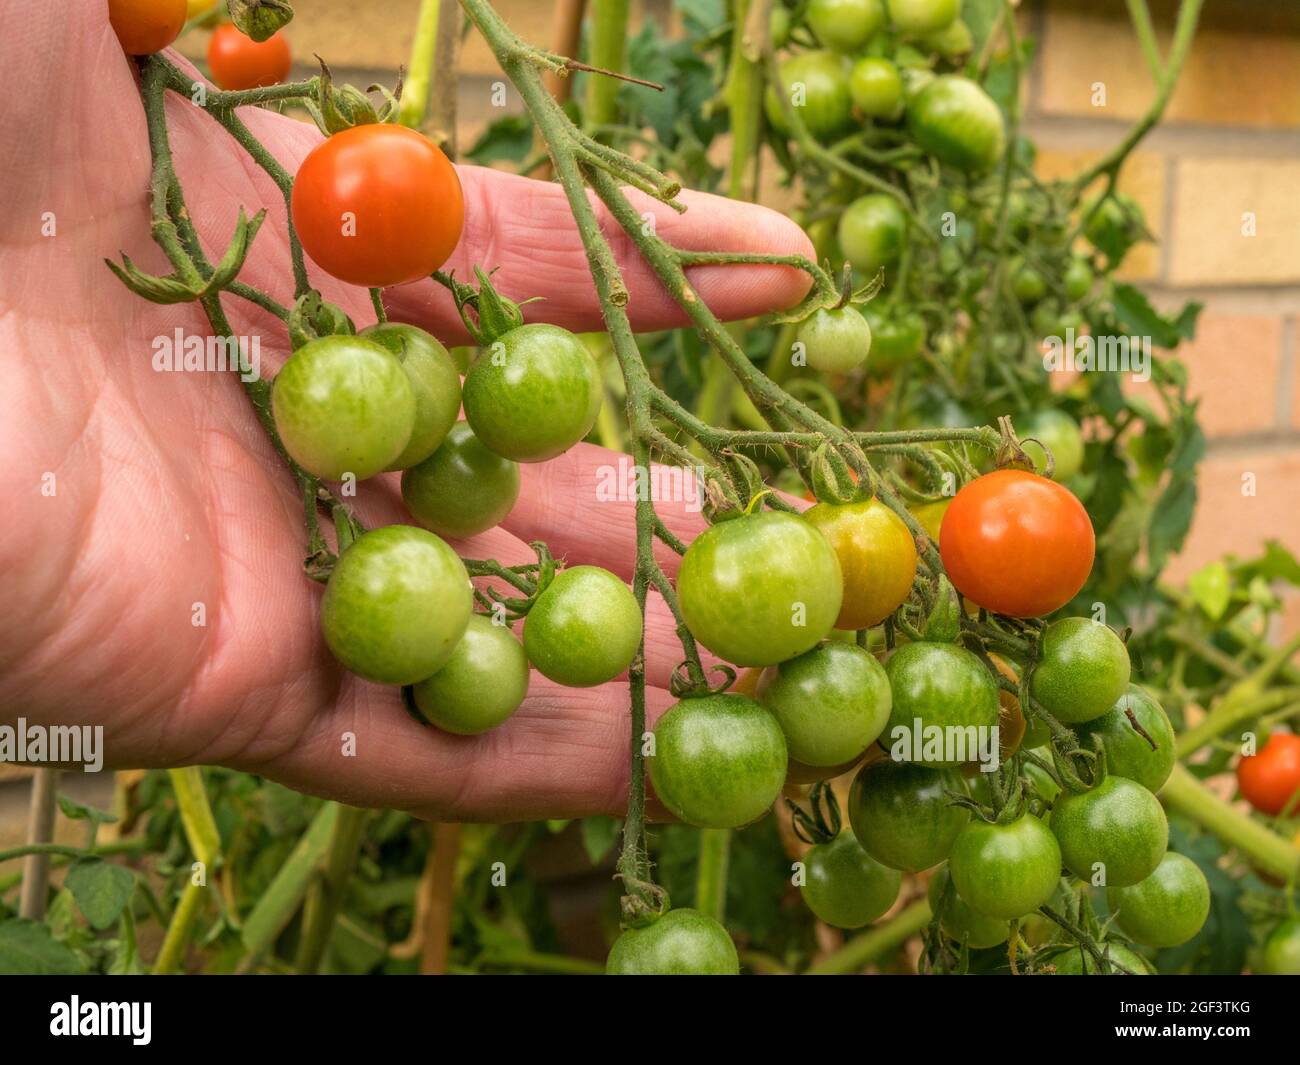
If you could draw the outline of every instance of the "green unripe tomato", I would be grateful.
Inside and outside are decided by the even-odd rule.
[[[308,342],[293,353],[273,382],[272,412],[278,434],[287,452],[303,469],[326,480],[337,481],[349,473],[361,481],[387,469],[406,447],[415,424],[416,398],[402,363],[390,352],[373,341],[353,336],[327,336]]]
[[[1056,975],[1098,975],[1098,966],[1092,955],[1076,944],[1064,950],[1050,959],[1056,970]],[[1139,955],[1124,945],[1117,942],[1102,945],[1103,951],[1107,951],[1112,967],[1117,966],[1130,971],[1122,972],[1117,968],[1112,968],[1111,975],[1151,975],[1149,964]]]
[[[321,626],[325,640],[336,658],[349,670],[371,681],[408,686],[431,676],[448,661],[469,624],[473,601],[468,575],[461,560],[447,544],[432,533],[412,526],[394,525],[375,529],[359,537],[342,553],[331,574],[321,604]]]
[[[607,570],[592,566],[577,566],[558,573],[528,611],[524,627],[524,648],[531,663],[547,678],[570,687],[592,687],[613,679],[629,667],[640,646],[643,620],[635,598],[623,580]]]
[[[566,451],[589,433],[600,409],[603,392],[598,366],[582,342],[570,331],[548,324],[528,324],[509,331],[482,351],[469,368],[464,384],[463,401],[466,417],[477,438],[491,451],[518,462],[542,462]]]
[[[1153,793],[1158,792],[1171,774],[1176,758],[1174,732],[1168,716],[1158,702],[1140,687],[1130,684],[1111,709],[1099,717],[1075,727],[1081,746],[1091,750],[1094,737],[1101,736],[1106,755],[1108,771],[1115,775],[1132,779]],[[1129,713],[1157,746],[1155,750],[1130,723]]]
[[[972,33],[966,22],[960,19],[956,19],[940,30],[924,34],[916,40],[918,44],[935,52],[944,59],[955,61],[967,55],[973,50],[974,42]]]
[[[1120,638],[1109,627],[1085,617],[1067,617],[1051,623],[1043,633],[1039,659],[1031,683],[1033,695],[1049,713],[1067,724],[1079,724],[1091,720],[1107,712],[1128,686],[1131,666],[1128,652]]]
[[[1108,776],[1100,783],[1082,793],[1064,793],[1055,800],[1050,820],[1051,829],[1059,842],[1065,864],[1077,877],[1089,884],[1100,871],[1108,887],[1124,887],[1136,884],[1151,874],[1160,863],[1168,842],[1168,824],[1162,806],[1152,793],[1135,782],[1124,777]]]
[[[427,458],[404,472],[401,481],[402,497],[408,509],[421,524],[444,536],[459,538],[471,536],[496,526],[509,514],[519,494],[520,476],[518,464],[491,451],[480,442],[466,422],[457,422],[441,445]]]
[[[922,763],[935,768],[955,768],[980,756],[965,747],[972,727],[988,735],[992,753],[996,756],[997,744],[992,742],[992,730],[999,725],[998,688],[987,670],[973,652],[949,643],[919,642],[900,646],[887,661],[886,670],[894,697],[889,722],[881,743],[909,761]],[[938,749],[930,750],[931,731],[937,728],[942,742]],[[948,742],[959,728],[963,742],[961,751]],[[912,737],[908,748],[898,746],[902,732]],[[914,735],[919,721],[920,737]]]
[[[415,398],[415,415],[412,432],[405,448],[387,468],[391,470],[405,469],[424,460],[441,444],[456,421],[461,404],[461,388],[458,370],[446,348],[430,334],[414,326],[391,322],[374,325],[362,330],[359,335],[384,347],[397,358],[406,374]]]
[[[906,34],[922,34],[941,30],[958,18],[961,8],[961,0],[888,0],[888,11],[892,24],[900,31]]]
[[[681,562],[677,583],[681,609],[689,630],[702,645],[726,661],[739,666],[768,666],[790,659],[816,646],[833,628],[841,607],[843,584],[838,560],[827,538],[809,523],[792,514],[775,510],[737,517],[712,526],[692,542]]]
[[[781,85],[811,135],[819,141],[834,140],[848,128],[852,120],[851,109],[852,103],[844,60],[832,51],[802,52],[783,60],[780,65]],[[780,99],[776,95],[778,88],[772,85],[765,95],[766,114],[774,129],[783,134],[789,133]]]
[[[1037,269],[1018,257],[1009,264],[1010,283],[1013,293],[1020,302],[1027,304],[1035,303],[1045,296],[1047,288],[1045,279]]]
[[[858,759],[881,733],[889,719],[891,700],[889,683],[884,669],[872,654],[854,644],[830,642],[764,671],[758,685],[757,698],[777,719],[785,736],[790,757],[810,767],[832,767]]]
[[[885,14],[881,0],[810,0],[804,16],[819,41],[825,47],[844,53],[850,53],[858,51],[885,22]]]
[[[496,624],[486,615],[473,614],[464,634],[445,664],[430,677],[413,685],[413,699],[421,714],[432,724],[444,731],[462,735],[479,734],[499,725],[512,715],[526,696],[529,682],[529,664],[523,647],[507,626]]]
[[[648,926],[625,930],[614,943],[607,958],[606,971],[607,975],[739,975],[739,960],[735,946],[725,928],[711,917],[692,909],[674,909],[665,913]]]
[[[941,926],[946,935],[959,942],[966,942],[971,949],[982,949],[996,946],[1007,941],[1009,934],[1009,923],[986,916],[974,910],[959,896],[954,888],[950,892],[942,913]],[[946,863],[938,869],[931,878],[927,890],[927,897],[933,912],[938,912],[945,888],[951,879]]]
[[[1056,890],[1060,876],[1061,853],[1054,835],[1043,822],[1030,814],[1025,814],[1010,824],[995,824],[975,820],[964,828],[954,843],[949,861],[949,870],[958,893],[972,909],[988,917],[1010,921],[1030,914],[1048,901]]]
[[[870,327],[860,312],[851,305],[832,309],[818,309],[798,327],[796,341],[803,345],[808,366],[823,372],[846,373],[862,365],[867,359],[872,341]]]
[[[769,37],[774,48],[779,49],[785,46],[789,40],[792,26],[790,10],[778,2],[771,8],[769,16]]]
[[[1094,280],[1093,271],[1087,260],[1077,256],[1071,258],[1064,272],[1062,280],[1063,288],[1068,299],[1074,303],[1084,299],[1090,291]]]
[[[957,75],[942,75],[929,82],[908,100],[908,123],[914,139],[921,148],[940,161],[967,173],[984,173],[1001,157],[1005,148],[1005,131],[1002,113],[990,96],[975,82]]]
[[[1082,433],[1077,422],[1067,414],[1059,410],[1049,409],[1036,414],[1024,422],[1019,431],[1023,449],[1034,462],[1036,471],[1046,475],[1046,455],[1042,445],[1046,445],[1054,460],[1053,479],[1059,482],[1066,481],[1075,476],[1082,468],[1085,448]]]
[[[867,853],[886,866],[905,871],[918,872],[936,865],[947,857],[957,836],[971,818],[966,808],[949,803],[948,791],[965,794],[966,788],[959,774],[948,770],[936,770],[917,765],[884,760],[865,764],[855,779],[850,792],[849,815],[853,831]]]
[[[862,313],[872,330],[872,342],[869,369],[873,374],[883,374],[893,370],[917,356],[923,348],[926,336],[925,320],[918,314],[911,312],[889,314],[885,311],[874,309],[874,301],[863,306]]]
[[[902,115],[904,104],[904,87],[898,67],[886,57],[867,56],[858,60],[851,69],[849,83],[852,102],[864,116],[893,122]]]
[[[898,202],[890,195],[874,193],[859,198],[849,205],[840,218],[837,231],[839,244],[844,255],[855,267],[869,277],[874,276],[880,268],[894,262],[902,251],[906,232],[906,219]]]
[[[1136,201],[1126,194],[1118,193],[1102,201],[1099,206],[1095,199],[1085,203],[1082,209],[1082,215],[1085,220],[1084,233],[1088,240],[1105,255],[1110,266],[1117,264],[1137,240],[1142,228],[1142,211]]]
[[[1184,855],[1169,851],[1162,858],[1152,873],[1141,881],[1127,886],[1113,884],[1107,891],[1107,901],[1121,930],[1135,941],[1145,946],[1165,948],[1178,946],[1188,941],[1201,930],[1209,914],[1210,892],[1207,880],[1198,866]]]
[[[1300,975],[1300,919],[1289,918],[1282,921],[1269,936],[1264,945],[1261,957],[1261,972],[1270,975]]]
[[[647,760],[651,782],[660,801],[679,819],[697,827],[736,828],[756,820],[766,813],[779,796],[787,773],[787,749],[779,723],[766,709],[750,697],[731,693],[684,699],[669,709],[654,727],[654,756]]]
[[[804,858],[806,878],[800,889],[804,902],[818,919],[834,927],[846,929],[860,928],[882,916],[896,901],[901,883],[901,872],[883,865],[868,855],[851,832],[842,832],[835,840],[812,847]]]

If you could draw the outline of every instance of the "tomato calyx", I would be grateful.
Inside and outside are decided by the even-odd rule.
[[[735,683],[737,678],[736,670],[729,665],[721,664],[713,666],[709,672],[717,672],[723,674],[723,679],[715,684],[710,684],[706,674],[699,672],[696,664],[690,661],[682,661],[674,670],[670,679],[669,690],[674,699],[679,700],[691,698],[698,698],[726,693]]]
[[[318,128],[326,137],[360,125],[381,124],[393,121],[398,109],[402,90],[402,76],[400,71],[393,92],[377,84],[368,87],[368,92],[379,92],[384,100],[378,109],[366,93],[347,83],[340,88],[335,87],[332,74],[326,62],[316,55],[322,71],[317,78],[317,96],[316,100],[304,99],[303,103]],[[265,38],[253,37],[258,41]]]
[[[643,929],[653,924],[671,909],[671,901],[667,890],[653,882],[618,873],[626,892],[620,899],[621,925],[624,929]]]
[[[292,6],[285,0],[229,0],[228,7],[231,19],[239,30],[255,42],[265,41],[290,22],[294,15]]]
[[[297,300],[291,310],[287,323],[292,349],[296,350],[309,342],[326,336],[341,335],[356,335],[355,326],[348,315],[338,306],[324,300],[318,291],[310,290]]]
[[[1010,415],[1005,415],[998,418],[998,426],[1000,433],[1000,441],[994,455],[994,466],[999,469],[1018,469],[1037,473],[1037,468],[1032,458],[1023,448],[1021,439],[1017,436]],[[1055,470],[1055,460],[1049,447],[1036,437],[1026,437],[1042,448],[1045,457],[1044,476],[1050,480]]]
[[[770,491],[764,483],[762,472],[754,461],[742,453],[726,448],[719,453],[720,464],[707,469],[702,476],[703,501],[702,510],[705,519],[712,524],[742,516],[751,511],[754,502]]]
[[[839,836],[842,826],[842,815],[837,798],[828,782],[820,781],[811,786],[807,799],[807,808],[788,798],[784,800],[792,818],[792,827],[795,834],[801,841],[812,846],[828,843]]]
[[[495,269],[487,273],[476,265],[475,272],[479,287],[459,281],[452,275],[435,274],[435,279],[450,290],[458,313],[471,336],[480,347],[490,347],[504,335],[524,324],[521,304],[503,297],[491,283],[490,278]],[[533,302],[526,299],[523,303]]]
[[[862,479],[836,447],[832,447],[829,441],[824,441],[817,448],[810,463],[811,486],[815,499],[819,502],[835,505],[844,505],[868,501],[875,493],[870,478]]]
[[[927,642],[951,643],[956,641],[960,631],[961,608],[960,599],[946,575],[940,574],[937,594],[932,608],[924,623],[922,634]]]

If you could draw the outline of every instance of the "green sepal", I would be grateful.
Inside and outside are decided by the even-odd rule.
[[[353,322],[341,308],[322,299],[319,292],[311,290],[297,300],[289,315],[288,328],[292,348],[296,350],[312,340],[331,335],[354,335],[356,331]]]
[[[961,604],[960,597],[946,575],[940,574],[935,603],[926,619],[922,632],[926,641],[950,643],[956,640],[960,631]]]

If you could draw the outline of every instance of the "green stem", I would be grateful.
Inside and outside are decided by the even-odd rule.
[[[928,900],[922,899],[910,904],[891,919],[850,940],[842,947],[805,971],[805,975],[836,975],[856,972],[869,963],[892,954],[909,939],[923,930],[932,916]]]
[[[630,0],[593,0],[590,6],[592,24],[589,62],[592,66],[621,73],[626,63],[626,45],[629,29]],[[588,128],[612,124],[618,120],[617,96],[620,89],[619,81],[600,74],[591,74],[587,81],[587,97],[584,122]]]
[[[164,975],[175,972],[182,962],[207,891],[207,884],[196,884],[192,879],[187,881],[179,902],[173,913],[152,970],[155,975]]]
[[[298,974],[314,974],[318,969],[328,943],[359,853],[370,811],[342,805],[334,824],[321,877],[313,885],[304,905],[301,931],[295,967]]]
[[[731,143],[727,182],[728,196],[733,199],[750,200],[755,199],[762,116],[761,107],[763,86],[762,43],[766,33],[771,0],[732,0],[733,33],[727,77],[721,95],[729,110]],[[761,35],[757,42],[752,39],[755,32]]]
[[[720,922],[724,921],[731,834],[730,829],[700,829],[699,834],[698,861],[695,904],[696,909]]]
[[[1300,688],[1275,689],[1258,695],[1233,697],[1231,691],[1195,726],[1179,735],[1176,745],[1178,757],[1185,758],[1220,736],[1262,715],[1281,708],[1300,700]]]
[[[403,92],[398,114],[398,121],[403,125],[418,129],[423,123],[427,109],[438,27],[441,0],[421,0],[416,27],[403,87]]]
[[[220,863],[220,837],[206,791],[201,768],[194,766],[180,769],[168,770],[187,841],[196,860],[203,864],[209,874],[215,871]]]

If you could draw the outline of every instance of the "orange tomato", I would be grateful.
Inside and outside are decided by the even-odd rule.
[[[216,28],[209,41],[207,60],[214,82],[223,90],[243,90],[274,85],[284,80],[290,71],[292,60],[288,42],[279,31],[263,42],[254,41],[232,24],[227,23]]]
[[[918,558],[915,541],[905,523],[883,503],[873,499],[864,502],[840,504],[821,503],[804,512],[803,517],[827,537],[839,561],[844,587],[841,610],[835,624],[836,628],[856,630],[875,626],[892,614],[909,596],[916,573]]]
[[[178,36],[185,23],[187,11],[187,0],[108,0],[108,15],[110,23],[125,52],[130,55],[145,55],[152,54],[170,45]]]
[[[1242,795],[1259,811],[1271,815],[1280,814],[1300,787],[1300,736],[1284,732],[1274,732],[1256,755],[1242,758],[1237,767],[1238,784]],[[1300,800],[1293,807],[1292,814],[1300,814]]]

